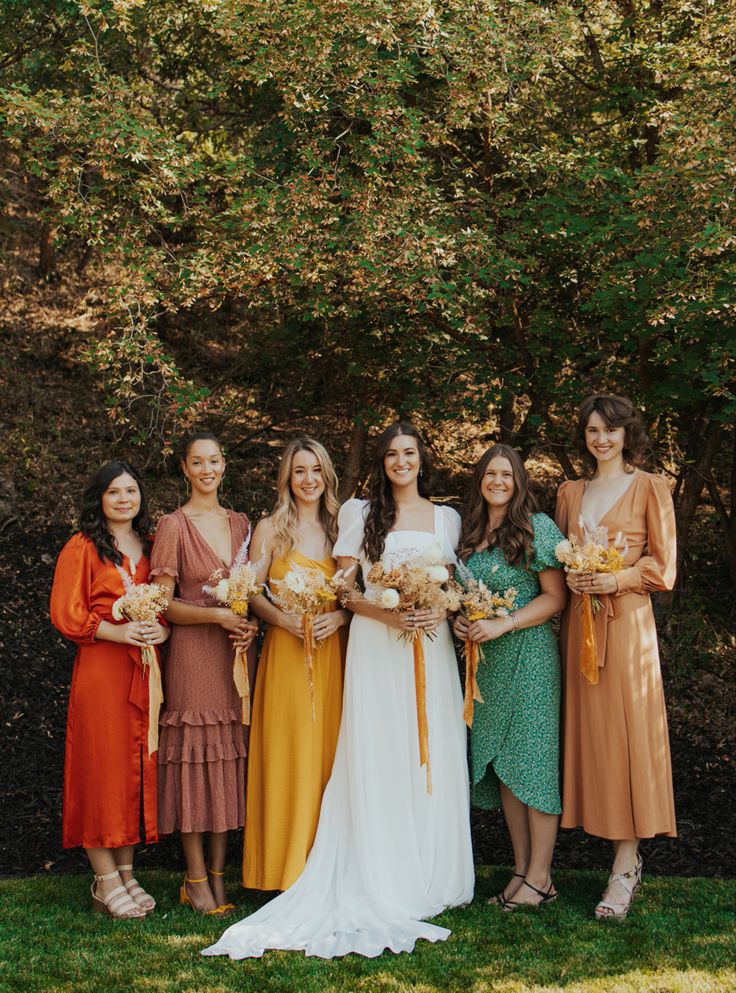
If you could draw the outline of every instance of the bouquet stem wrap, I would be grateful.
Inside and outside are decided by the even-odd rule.
[[[582,622],[582,637],[580,657],[580,670],[589,685],[594,685],[599,682],[599,678],[596,639],[595,628],[593,613],[592,599],[590,594],[584,593],[581,598]]]
[[[233,670],[233,680],[238,693],[242,701],[242,716],[241,721],[243,725],[250,725],[251,719],[251,707],[250,690],[247,657],[246,650],[241,647],[237,647],[235,651]]]
[[[413,650],[417,719],[419,746],[420,766],[426,766],[426,789],[428,794],[432,794],[431,771],[428,737],[428,723],[426,709],[426,669],[423,642],[423,634],[418,630],[413,637]]]
[[[141,656],[143,672],[148,674],[149,692],[148,741],[148,757],[157,751],[159,743],[159,719],[160,707],[164,700],[161,675],[157,653],[153,646],[147,645],[141,649]]]
[[[312,721],[316,720],[314,693],[314,649],[315,645],[314,638],[314,615],[309,613],[304,613],[303,618],[304,647],[306,675],[310,698],[312,715]]]
[[[465,642],[465,657],[466,663],[463,717],[467,726],[472,729],[474,712],[473,701],[484,703],[477,681],[477,671],[479,659],[479,649],[477,644],[468,639]]]

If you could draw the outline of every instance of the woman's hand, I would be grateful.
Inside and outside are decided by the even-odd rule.
[[[294,636],[304,641],[303,616],[299,615],[293,615],[282,611],[279,620],[279,626]]]
[[[313,631],[316,641],[319,642],[327,638],[334,633],[341,627],[348,623],[350,615],[346,610],[339,609],[323,613],[316,617],[313,626]]]
[[[254,620],[247,620],[238,633],[230,633],[229,638],[233,641],[234,647],[245,650],[249,648],[257,636],[259,628],[258,622]]]
[[[466,638],[475,643],[480,643],[495,640],[499,638],[513,629],[513,623],[510,617],[502,617],[478,620],[469,625]]]
[[[148,644],[156,645],[163,644],[170,637],[171,629],[167,626],[157,622],[147,622],[149,626],[148,633]]]
[[[236,615],[229,607],[218,607],[216,608],[211,608],[211,612],[214,616],[212,620],[229,633],[231,638],[246,639],[252,624],[248,619],[247,615]]]
[[[168,632],[159,640],[153,640],[158,634],[158,629],[167,630],[154,621],[130,621],[122,624],[110,624],[104,628],[105,640],[138,647],[144,647],[164,641],[168,636]]]
[[[430,633],[436,629],[441,623],[447,619],[447,610],[431,610],[423,609],[400,613],[386,611],[386,624],[403,632],[412,633],[417,632]]]
[[[567,584],[570,590],[579,595],[584,594],[597,595],[617,593],[618,589],[618,581],[613,573],[583,573],[579,571],[571,570],[566,575]]]
[[[468,640],[469,635],[468,634],[470,623],[464,615],[458,614],[455,619],[453,625],[453,631],[457,639],[463,641]]]

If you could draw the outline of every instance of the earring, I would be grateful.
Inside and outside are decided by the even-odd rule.
[[[423,466],[420,466],[419,473],[420,476],[423,476],[424,472]]]

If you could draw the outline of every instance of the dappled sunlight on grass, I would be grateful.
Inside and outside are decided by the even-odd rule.
[[[509,870],[479,869],[477,895],[470,907],[445,912],[435,920],[453,930],[448,942],[420,942],[412,955],[386,953],[375,960],[352,956],[330,962],[296,953],[268,952],[260,959],[239,962],[201,956],[199,951],[218,937],[226,922],[196,915],[176,902],[178,877],[168,872],[147,872],[146,882],[158,901],[158,911],[143,922],[120,922],[89,913],[88,880],[83,876],[0,880],[4,927],[0,931],[0,993],[270,993],[732,993],[736,987],[736,941],[733,928],[736,881],[648,878],[629,919],[609,926],[595,921],[591,913],[605,879],[604,872],[559,872],[555,876],[561,896],[558,902],[540,910],[507,914],[487,905],[487,897],[503,885]],[[234,921],[254,907],[252,896],[238,898],[234,871],[227,882],[239,905]]]

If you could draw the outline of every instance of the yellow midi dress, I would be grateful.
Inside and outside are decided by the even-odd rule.
[[[244,837],[243,886],[263,890],[285,890],[301,875],[316,834],[323,791],[330,777],[340,725],[347,627],[339,630],[319,644],[314,653],[314,685],[315,715],[313,719],[305,667],[303,641],[280,627],[270,626],[263,644],[253,704],[246,797],[246,824]],[[337,569],[333,558],[315,561],[293,550],[284,558],[273,558],[268,580],[282,580],[292,564],[320,569],[329,578]]]

